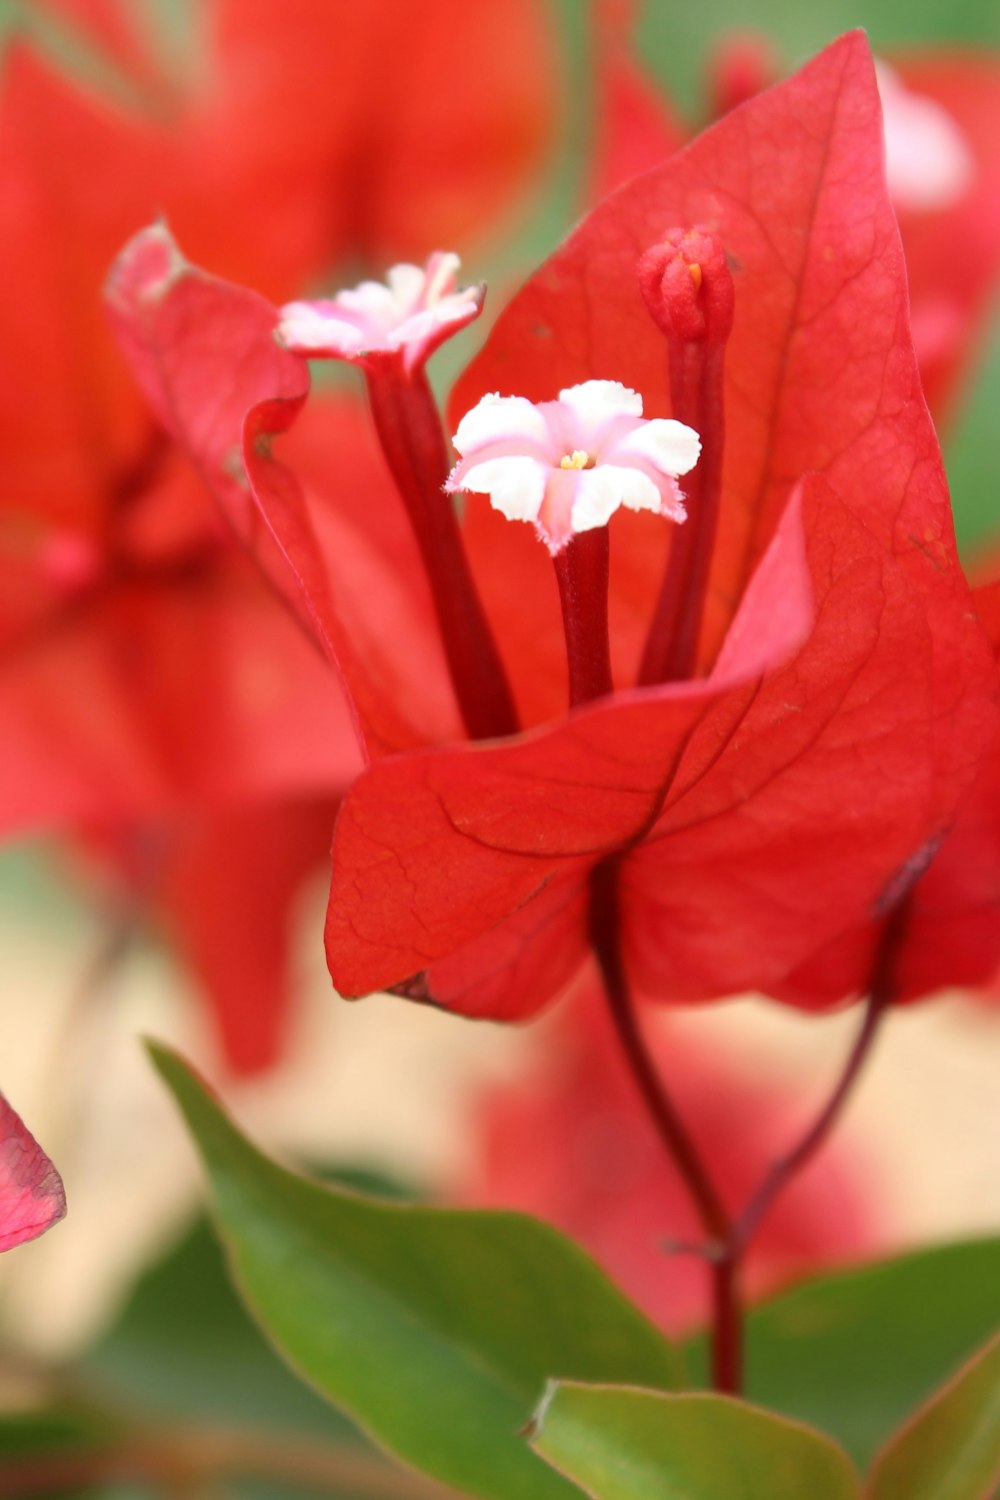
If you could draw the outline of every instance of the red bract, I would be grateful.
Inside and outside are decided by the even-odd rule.
[[[0,1093],[0,1251],[8,1250],[43,1233],[66,1214],[66,1202],[62,1183],[57,1171],[6,1099]]]
[[[264,248],[278,271],[283,261],[299,277],[303,265],[316,276],[347,255],[374,266],[399,255],[424,256],[440,244],[480,243],[518,208],[547,154],[560,112],[563,71],[550,18],[534,0],[483,0],[472,9],[462,0],[430,0],[418,6],[375,0],[360,6],[345,0],[210,0],[205,8],[211,86],[195,102],[187,166],[203,195],[190,219],[172,214],[172,221],[194,253],[240,279],[254,279],[252,264],[242,268],[220,258],[204,235],[223,202],[246,232],[248,255],[259,259]],[[273,296],[292,292],[286,278],[258,283]]]
[[[477,1204],[518,1209],[544,1216],[584,1244],[638,1303],[671,1331],[705,1322],[704,1269],[695,1253],[669,1250],[670,1244],[693,1246],[701,1230],[681,1179],[665,1156],[618,1046],[607,1010],[592,992],[557,1012],[541,1039],[543,1057],[526,1078],[498,1087],[483,1101],[479,1121],[479,1146],[469,1175],[461,1185],[462,1197]],[[793,1118],[802,1111],[787,1091],[757,1088],[704,1049],[665,1030],[653,1043],[654,1059],[675,1082],[675,1097],[711,1162],[724,1199],[735,1213],[783,1148]],[[791,1277],[870,1250],[878,1231],[868,1212],[861,1175],[844,1152],[832,1151],[797,1181],[765,1221],[747,1259],[747,1284],[750,1295],[762,1295]]]
[[[771,983],[834,932],[869,913],[905,862],[947,825],[993,728],[992,663],[956,559],[940,456],[920,388],[907,326],[905,277],[894,217],[884,189],[878,99],[866,44],[855,35],[836,44],[795,78],[720,123],[687,150],[601,204],[513,302],[455,394],[456,418],[491,390],[543,400],[595,377],[641,392],[649,417],[669,412],[665,341],[640,296],[637,262],[677,226],[707,225],[732,263],[737,310],[725,368],[726,440],[719,527],[693,678],[633,689],[667,538],[639,516],[615,525],[612,662],[618,691],[565,715],[565,669],[554,665],[559,616],[535,538],[469,502],[466,539],[528,733],[490,743],[412,749],[440,734],[440,654],[410,660],[410,636],[394,637],[408,694],[388,704],[378,689],[373,648],[358,645],[347,561],[325,550],[304,525],[309,509],[289,469],[272,458],[266,436],[287,429],[305,392],[304,371],[270,339],[276,316],[248,294],[212,281],[175,260],[161,230],[141,235],[120,263],[113,296],[147,386],[184,431],[218,488],[242,418],[244,463],[253,494],[331,654],[339,657],[370,751],[411,750],[376,761],[352,788],[338,820],[327,941],[333,979],[350,995],[393,984],[466,1012],[511,1018],[535,1010],[573,974],[590,948],[591,877],[610,860],[618,872],[625,961],[640,989],[675,999],[700,999]],[[196,414],[210,380],[202,354],[215,340],[235,350],[225,418],[206,428]],[[422,576],[415,565],[391,584],[395,619],[427,623]],[[700,427],[706,454],[719,455],[719,418]]]
[[[907,1002],[952,986],[996,992],[1000,979],[1000,742],[995,740],[953,826],[939,845],[924,849],[898,891],[899,902],[904,904],[893,939],[887,979],[894,1000]],[[876,919],[842,934],[799,968],[777,990],[781,996],[799,1004],[835,1003],[843,998],[864,993],[887,922]],[[996,649],[1000,651],[1000,583],[973,590],[974,603]]]

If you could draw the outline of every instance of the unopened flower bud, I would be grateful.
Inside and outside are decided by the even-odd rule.
[[[725,342],[732,328],[735,300],[733,279],[721,241],[706,228],[670,229],[660,242],[650,248],[641,256],[638,267],[639,286],[651,316],[666,337],[684,342]]]

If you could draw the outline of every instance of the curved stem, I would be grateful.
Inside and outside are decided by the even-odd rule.
[[[711,1267],[713,1310],[712,1337],[712,1371],[715,1390],[737,1394],[742,1386],[742,1304],[740,1290],[742,1266],[754,1236],[776,1199],[828,1138],[855,1085],[895,993],[895,965],[909,919],[910,899],[900,901],[885,921],[874,956],[869,996],[862,1025],[830,1095],[794,1146],[775,1163],[738,1218],[730,1217],[708,1170],[654,1064],[637,1019],[624,968],[620,939],[619,866],[615,859],[598,864],[591,877],[590,937],[605,986],[610,1010],[627,1062],[659,1135],[697,1208],[708,1242],[697,1248]]]
[[[637,1019],[623,964],[620,939],[619,871],[617,861],[607,860],[596,867],[591,878],[590,935],[605,986],[613,1021],[630,1069],[665,1149],[681,1176],[694,1203],[709,1241],[713,1305],[713,1383],[719,1391],[738,1393],[741,1379],[742,1310],[739,1286],[740,1257],[731,1253],[732,1225],[726,1209],[698,1149],[656,1069]]]
[[[888,996],[872,993],[866,1004],[863,1021],[842,1071],[829,1097],[796,1145],[774,1163],[763,1182],[739,1216],[734,1227],[734,1243],[740,1254],[746,1250],[774,1202],[791,1180],[807,1163],[825,1142],[844,1107],[871,1049],[888,1005]]]

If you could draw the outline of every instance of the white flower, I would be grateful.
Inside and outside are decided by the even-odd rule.
[[[680,523],[685,519],[683,500],[675,479],[695,466],[700,452],[700,438],[691,428],[670,419],[643,420],[641,396],[616,381],[592,380],[561,391],[557,400],[535,404],[525,398],[488,395],[463,417],[453,442],[461,457],[445,488],[487,494],[493,506],[509,519],[532,522],[554,556],[577,533],[605,525],[619,506],[655,512]]]
[[[883,111],[886,157],[886,176],[890,195],[896,207],[905,211],[933,211],[949,207],[961,198],[971,184],[975,166],[970,148],[957,122],[936,100],[908,89],[894,69],[878,60],[876,72]]]
[[[454,253],[434,252],[424,268],[405,263],[390,267],[385,282],[366,281],[336,294],[332,299],[293,302],[283,306],[277,335],[282,345],[306,357],[332,357],[363,364],[373,355],[401,354],[408,369],[423,363],[440,342],[477,317],[483,305],[483,285],[458,290],[456,276],[461,261]]]

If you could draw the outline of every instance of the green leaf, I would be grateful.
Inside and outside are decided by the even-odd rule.
[[[838,1439],[863,1469],[908,1414],[945,1381],[996,1328],[1000,1279],[1000,1238],[944,1246],[805,1283],[754,1310],[748,1324],[748,1395],[755,1402],[810,1423]]]
[[[802,1426],[725,1397],[704,1395],[666,1396],[650,1392],[559,1383],[551,1388],[539,1409],[531,1446],[596,1500],[728,1500],[859,1500],[858,1479],[846,1455],[829,1439]]]
[[[178,1101],[202,1154],[213,1188],[219,1229],[244,1298],[276,1345],[306,1379],[359,1420],[379,1441],[418,1468],[473,1494],[505,1500],[568,1500],[576,1491],[544,1465],[517,1436],[550,1376],[674,1389],[678,1380],[676,1353],[577,1246],[550,1228],[523,1215],[400,1207],[325,1189],[270,1162],[242,1137],[196,1077],[174,1054],[154,1046],[153,1060]]]
[[[869,1481],[868,1500],[958,1500],[981,1500],[1000,1483],[1000,1334],[941,1391],[914,1416],[877,1459]]]
[[[229,1282],[219,1247],[205,1220],[197,1222],[172,1250],[140,1279],[115,1325],[83,1359],[79,1379],[137,1410],[146,1421],[240,1424],[260,1430],[303,1432],[340,1441],[351,1437],[349,1425],[286,1368],[242,1307]]]

